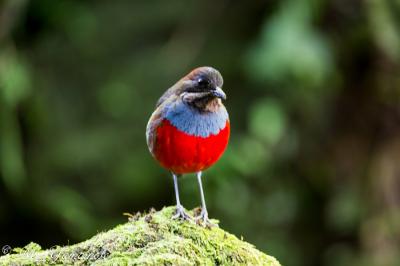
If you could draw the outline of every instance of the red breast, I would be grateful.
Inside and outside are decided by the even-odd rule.
[[[177,174],[182,174],[202,171],[208,168],[216,162],[220,158],[227,146],[230,132],[230,125],[228,119],[225,126],[225,127],[216,134],[212,134],[206,137],[190,135],[178,129],[174,126],[165,118],[156,129],[155,144],[153,154],[163,167]]]

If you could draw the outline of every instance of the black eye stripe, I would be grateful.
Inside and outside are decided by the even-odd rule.
[[[191,92],[204,92],[212,90],[213,86],[212,82],[207,78],[205,77],[200,77],[196,79],[195,79],[190,87],[189,87],[184,91]]]
[[[203,88],[208,88],[210,85],[210,81],[208,79],[200,78],[197,81],[198,86],[199,86]]]

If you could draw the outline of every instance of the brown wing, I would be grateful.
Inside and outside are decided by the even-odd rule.
[[[165,107],[169,105],[175,101],[179,100],[179,96],[178,96],[183,89],[184,88],[183,83],[186,80],[182,79],[168,89],[158,100],[156,105],[156,109],[151,116],[148,122],[146,130],[146,139],[149,150],[153,155],[154,145],[155,147],[156,133],[157,127],[161,124],[164,118],[164,111]]]
[[[155,145],[156,136],[156,132],[159,125],[162,123],[163,119],[163,115],[160,105],[153,113],[150,118],[147,125],[146,132],[146,139],[149,150],[152,155],[154,155],[153,153]]]

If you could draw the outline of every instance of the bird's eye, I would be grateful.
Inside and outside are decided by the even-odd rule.
[[[207,88],[209,85],[210,84],[208,80],[207,79],[199,78],[197,81],[198,85],[203,88]]]

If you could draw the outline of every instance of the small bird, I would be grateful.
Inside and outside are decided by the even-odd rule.
[[[155,110],[151,116],[147,125],[146,134],[147,143],[150,153],[161,165],[172,173],[176,200],[176,214],[172,217],[187,220],[193,220],[184,210],[179,198],[178,178],[187,173],[196,173],[200,190],[202,207],[200,215],[193,218],[206,224],[210,224],[201,180],[202,172],[214,164],[221,157],[227,146],[230,133],[230,123],[228,113],[221,101],[226,99],[226,95],[222,89],[223,79],[219,71],[211,67],[200,67],[193,70],[165,92],[158,101]]]

